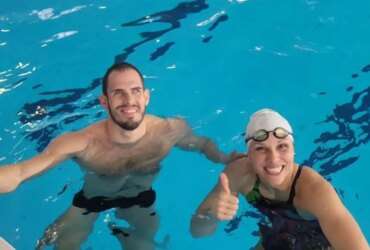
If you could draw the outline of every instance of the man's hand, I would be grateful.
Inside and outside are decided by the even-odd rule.
[[[236,151],[232,151],[229,155],[225,155],[225,159],[223,159],[223,163],[226,165],[238,159],[245,157],[247,157],[247,154],[243,153],[240,153]]]

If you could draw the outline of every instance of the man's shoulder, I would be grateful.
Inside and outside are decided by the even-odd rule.
[[[149,124],[153,127],[156,125],[161,125],[167,129],[171,131],[180,131],[187,130],[189,127],[185,120],[183,118],[179,117],[163,117],[152,115],[146,115],[146,119],[148,124]]]
[[[77,131],[73,132],[67,132],[59,136],[52,141],[44,151],[44,152],[48,154],[50,153],[54,154],[73,155],[84,150],[87,146],[89,141],[87,136],[86,135],[83,131]]]
[[[107,130],[107,120],[103,120],[98,122],[90,124],[90,125],[77,131],[74,132],[77,134],[78,134],[86,136],[94,136],[92,135],[98,136],[102,134],[105,134]]]
[[[180,122],[184,123],[185,122],[184,118],[183,118],[179,116],[174,116],[170,117],[160,116],[150,114],[146,114],[145,117],[146,120],[150,122],[167,122],[176,123]]]
[[[95,138],[104,137],[105,135],[104,121],[96,123],[89,125],[89,126],[76,131],[67,132],[61,135],[58,139],[61,140],[66,140],[71,142],[72,144],[79,145],[84,148],[91,140]]]
[[[168,119],[167,118],[154,115],[150,114],[146,114],[144,118],[144,121],[148,124],[152,126],[153,125],[166,123]]]
[[[189,127],[189,126],[185,120],[184,118],[180,117],[171,117],[166,119],[168,123],[169,123],[172,128],[178,129],[182,130],[190,128]]]

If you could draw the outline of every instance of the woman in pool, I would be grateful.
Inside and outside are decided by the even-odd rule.
[[[246,142],[248,146],[248,155],[229,164],[220,177],[219,182],[200,205],[191,221],[191,233],[195,238],[212,234],[216,229],[218,220],[231,220],[236,214],[238,207],[238,193],[267,217],[266,223],[259,223],[261,240],[255,249],[271,250],[275,249],[288,250],[325,250],[330,249],[341,250],[369,250],[369,246],[359,226],[349,212],[342,203],[331,184],[310,167],[300,166],[294,162],[294,149],[292,129],[288,121],[275,111],[268,109],[264,109],[252,114],[246,132]]]

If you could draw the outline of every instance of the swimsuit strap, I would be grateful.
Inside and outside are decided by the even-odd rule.
[[[287,202],[287,203],[292,205],[293,204],[293,200],[295,196],[295,189],[296,183],[300,175],[303,168],[304,167],[298,166],[298,169],[294,178],[290,192],[289,198]]]
[[[256,174],[256,180],[252,190],[259,192],[260,182],[260,180],[258,176]]]

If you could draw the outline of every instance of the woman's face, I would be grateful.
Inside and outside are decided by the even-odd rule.
[[[281,139],[274,136],[272,132],[269,132],[268,138],[264,141],[258,142],[251,139],[248,150],[248,157],[256,173],[260,179],[263,183],[274,188],[281,189],[286,188],[286,185],[289,185],[290,178],[292,175],[294,163],[294,147],[292,140],[289,136],[285,138]]]

